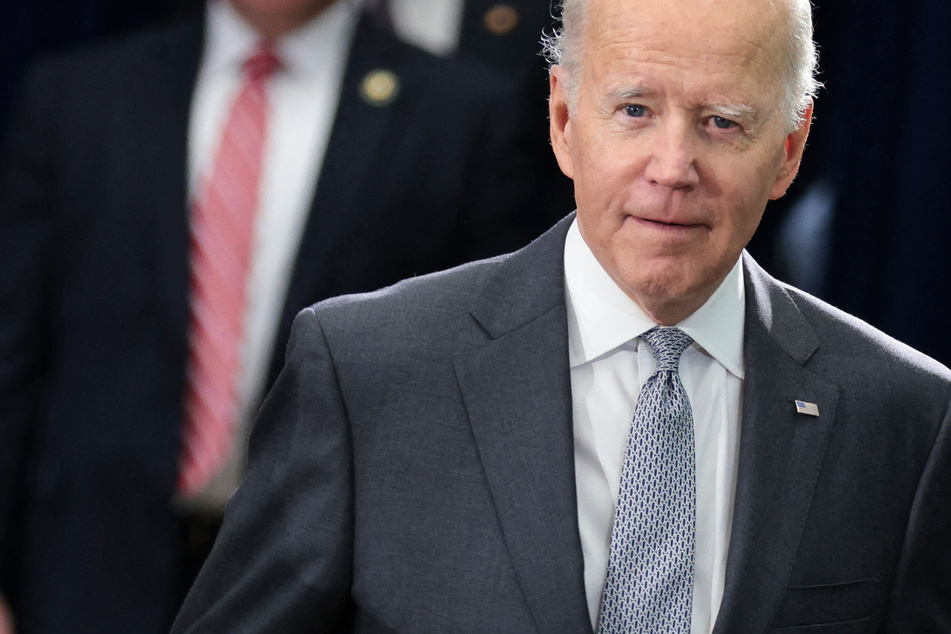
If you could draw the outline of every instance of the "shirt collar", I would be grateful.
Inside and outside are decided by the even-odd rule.
[[[345,63],[353,28],[359,15],[361,0],[338,0],[321,12],[315,18],[275,41],[275,52],[281,60],[281,72],[292,75],[313,76],[321,74],[325,69]],[[253,52],[262,38],[226,0],[214,0],[208,4],[206,46],[204,56],[206,69],[212,73],[239,74],[244,62]]]
[[[575,218],[570,228],[565,242],[565,281],[569,331],[569,360],[572,368],[593,360],[636,338],[656,325],[633,300],[606,273],[582,237]],[[702,306],[677,325],[695,341],[696,345],[715,359],[731,373],[742,379],[744,371],[742,354],[745,310],[745,295],[742,264],[739,259],[716,290]]]

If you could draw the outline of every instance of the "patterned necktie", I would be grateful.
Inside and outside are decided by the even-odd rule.
[[[693,419],[690,404],[679,375],[679,362],[682,354],[693,340],[678,328],[656,327],[641,336],[653,351],[657,368],[642,388],[637,401],[624,461],[599,620],[599,634],[689,634],[691,625],[696,515],[696,473]]]
[[[240,351],[247,279],[251,255],[255,211],[258,204],[258,193],[267,114],[266,82],[280,64],[268,45],[262,45],[244,65],[245,80],[231,108],[213,169],[192,209],[191,226],[191,259],[189,349],[185,403],[184,444],[178,482],[178,491],[187,497],[199,492],[223,467],[232,449],[237,421],[237,380],[241,366]]]

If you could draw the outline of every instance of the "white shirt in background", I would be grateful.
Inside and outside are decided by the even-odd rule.
[[[465,0],[390,0],[389,9],[395,31],[404,40],[437,55],[450,56],[458,49]]]
[[[268,89],[269,109],[258,204],[256,215],[244,322],[244,338],[241,351],[242,369],[238,382],[240,413],[235,455],[223,472],[193,503],[203,507],[221,508],[239,483],[245,460],[245,440],[262,393],[293,267],[333,124],[358,11],[357,3],[341,0],[324,10],[313,20],[276,41],[275,50],[282,66],[270,79]],[[203,179],[209,178],[230,108],[243,82],[242,64],[252,55],[261,38],[227,1],[219,0],[208,3],[205,46],[192,103],[188,143],[188,176],[190,201],[197,197]]]

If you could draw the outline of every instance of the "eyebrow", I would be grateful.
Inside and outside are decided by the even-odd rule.
[[[618,88],[613,90],[608,93],[608,96],[614,100],[625,101],[644,97],[644,96],[653,94],[655,92],[642,87],[635,87],[631,88]]]
[[[741,104],[717,102],[705,102],[703,105],[705,109],[711,110],[717,115],[728,119],[735,120],[746,123],[751,123],[757,120],[758,111],[753,107],[745,104]]]

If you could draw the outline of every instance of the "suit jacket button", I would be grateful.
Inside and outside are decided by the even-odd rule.
[[[490,8],[485,14],[483,20],[483,24],[486,30],[491,34],[497,36],[502,36],[511,32],[515,27],[519,20],[519,15],[517,10],[511,6],[504,4],[497,4]]]

